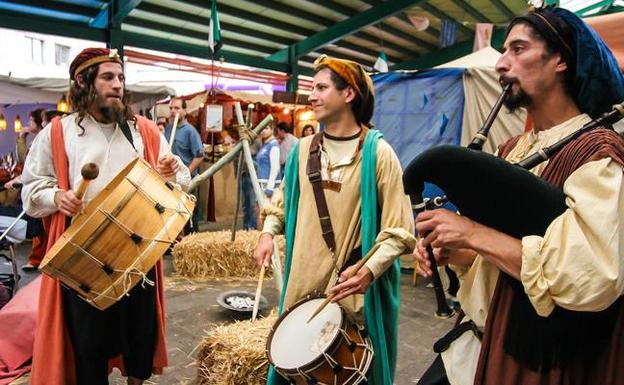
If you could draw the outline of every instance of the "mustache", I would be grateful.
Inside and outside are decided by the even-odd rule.
[[[508,84],[518,83],[518,79],[516,77],[512,77],[504,75],[501,75],[499,78],[499,83],[503,86],[507,85]]]

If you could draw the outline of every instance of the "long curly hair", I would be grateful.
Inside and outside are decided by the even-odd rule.
[[[69,101],[71,110],[78,113],[77,125],[82,129],[82,135],[86,129],[81,124],[91,105],[97,101],[97,92],[95,88],[95,82],[99,69],[99,65],[87,68],[78,75],[83,77],[84,86],[80,86],[77,81],[72,81],[70,85],[69,94]],[[124,86],[122,101],[123,105],[123,119],[128,120],[135,121],[134,113],[130,105],[131,101],[130,93]],[[121,125],[124,122],[116,122]]]

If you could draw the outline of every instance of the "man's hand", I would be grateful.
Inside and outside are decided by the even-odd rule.
[[[468,249],[473,252],[472,256],[473,260],[475,252],[508,274],[519,280],[522,262],[522,241],[512,237],[496,230],[475,222],[465,217],[445,209],[437,209],[420,213],[417,217],[416,228],[422,238],[426,232],[430,232],[422,241],[422,246],[430,245],[434,248],[451,249],[455,251],[459,249]]]
[[[364,294],[366,290],[374,279],[373,273],[365,266],[361,267],[356,273],[355,268],[357,266],[353,265],[343,271],[338,280],[338,284],[330,289],[328,293],[336,295],[331,302],[335,302],[354,294]]]
[[[180,166],[176,158],[170,154],[168,154],[158,159],[157,167],[156,169],[159,174],[164,178],[169,178],[175,175],[179,171]]]
[[[443,266],[449,264],[468,266],[472,265],[477,255],[475,251],[467,249],[432,248],[434,258],[438,266]],[[413,252],[413,256],[416,264],[417,273],[424,277],[428,277],[432,275],[431,265],[426,248],[423,244],[423,239],[421,238],[418,242]]]
[[[256,262],[259,267],[264,266],[269,266],[270,261],[273,253],[273,236],[268,233],[262,233],[258,241],[254,254]]]
[[[423,244],[424,239],[420,238],[413,252],[413,256],[416,264],[417,273],[424,277],[428,277],[432,275],[431,265],[426,248]],[[449,263],[448,258],[448,249],[434,248],[433,251],[434,258],[439,266],[443,266]]]
[[[71,217],[75,216],[79,214],[82,208],[83,200],[78,199],[75,194],[71,189],[67,191],[59,191],[55,193],[54,200],[57,207],[60,212],[65,215]]]
[[[427,232],[429,234],[424,238],[422,244],[425,247],[430,245],[434,248],[449,248],[453,249],[468,248],[472,248],[472,241],[479,225],[475,222],[446,209],[437,209],[435,210],[425,211],[419,214],[416,219],[416,229],[422,238]]]
[[[21,184],[21,180],[20,180],[19,176],[18,176],[9,181],[4,184],[4,187],[7,189],[12,189],[17,188],[15,184],[19,185]]]

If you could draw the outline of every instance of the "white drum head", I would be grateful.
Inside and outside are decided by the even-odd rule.
[[[310,323],[306,322],[325,298],[316,298],[303,303],[295,308],[283,318],[274,332],[270,346],[270,358],[275,366],[282,369],[296,369],[313,362],[326,350],[339,332],[342,322],[342,313],[340,307],[335,303],[329,303]]]

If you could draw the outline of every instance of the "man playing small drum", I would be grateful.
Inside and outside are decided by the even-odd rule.
[[[255,256],[258,264],[268,264],[273,249],[272,237],[284,229],[287,244],[286,267],[280,312],[314,292],[329,292],[356,321],[364,324],[373,343],[374,361],[367,378],[371,385],[392,385],[396,362],[398,322],[399,266],[397,258],[415,244],[410,204],[402,189],[402,171],[396,155],[378,131],[371,128],[374,100],[372,81],[359,63],[324,57],[317,59],[312,93],[309,99],[315,111],[317,119],[326,126],[323,132],[303,139],[295,146],[287,162],[284,181],[272,200],[272,205],[263,210],[266,218]],[[352,266],[374,246],[378,248],[364,266],[356,272]],[[268,383],[279,383],[281,378],[271,370]]]
[[[166,142],[153,122],[132,113],[124,87],[125,80],[122,61],[115,50],[100,48],[86,48],[70,64],[70,100],[74,113],[62,119],[57,118],[37,136],[26,163],[23,178],[23,198],[26,211],[34,217],[45,217],[50,230],[48,249],[64,230],[68,222],[130,162],[137,157],[142,157],[163,176],[184,186],[190,182],[189,170],[175,157],[171,156]],[[33,357],[32,384],[61,385],[73,384],[86,385],[108,384],[109,367],[118,366],[128,375],[128,384],[140,384],[154,373],[160,373],[167,364],[164,317],[162,268],[160,262],[147,275],[146,282],[154,281],[155,285],[137,285],[117,303],[104,311],[98,310],[80,298],[71,290],[60,286],[58,281],[47,276],[42,277],[39,307],[39,316]],[[81,167],[89,161],[99,166],[99,175],[90,185],[82,201],[74,193],[81,181]]]

